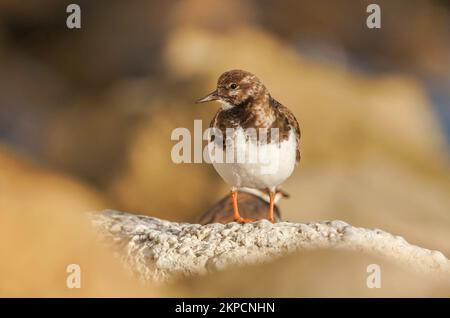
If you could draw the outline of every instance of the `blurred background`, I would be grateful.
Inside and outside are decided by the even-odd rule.
[[[406,237],[409,242],[450,255],[450,179],[449,167],[450,110],[450,1],[397,0],[393,1],[271,0],[253,1],[223,0],[145,1],[80,0],[82,29],[66,28],[66,7],[72,1],[46,0],[25,2],[0,0],[0,230],[0,295],[15,296],[159,296],[167,295],[278,296],[450,296],[450,289],[421,278],[411,280],[410,274],[394,267],[389,273],[394,280],[377,293],[365,287],[365,267],[362,256],[322,252],[304,254],[257,268],[217,274],[215,286],[194,278],[166,287],[137,285],[107,253],[102,253],[82,216],[84,212],[110,208],[190,223],[212,204],[228,193],[228,187],[209,164],[174,164],[171,160],[171,131],[179,126],[193,129],[193,119],[202,119],[206,128],[219,105],[197,105],[193,102],[213,89],[221,72],[238,67],[255,73],[266,85],[274,97],[294,111],[302,130],[302,162],[282,188],[292,196],[280,203],[283,219],[298,222],[339,218],[355,226],[377,228]],[[78,291],[65,289],[65,264],[80,263],[88,270],[86,287]],[[366,28],[366,6],[374,1],[381,6],[381,29]],[[257,273],[274,272],[262,288]],[[240,290],[243,274],[248,283]]]

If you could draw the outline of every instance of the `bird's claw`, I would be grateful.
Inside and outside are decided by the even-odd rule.
[[[238,223],[250,223],[258,220],[252,218],[248,218],[238,217],[240,218],[235,218],[234,221]]]

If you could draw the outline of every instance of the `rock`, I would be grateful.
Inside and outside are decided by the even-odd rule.
[[[198,275],[222,270],[236,265],[240,266],[265,262],[296,251],[318,249],[340,249],[358,251],[371,255],[377,255],[404,266],[416,272],[450,276],[450,262],[441,252],[433,251],[409,244],[404,238],[376,229],[374,230],[354,227],[342,221],[328,221],[305,223],[295,223],[283,222],[272,224],[264,220],[246,224],[230,223],[225,225],[216,223],[203,226],[196,224],[178,223],[111,210],[106,210],[92,216],[93,223],[102,235],[105,241],[114,246],[120,253],[122,260],[142,280],[166,281],[176,276],[185,276]],[[126,242],[114,243],[116,237],[125,238]]]

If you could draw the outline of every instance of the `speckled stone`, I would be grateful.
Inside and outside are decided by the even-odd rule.
[[[450,262],[441,252],[429,250],[409,244],[406,240],[378,229],[374,230],[354,227],[342,221],[329,221],[305,223],[296,223],[282,222],[273,224],[266,220],[244,224],[232,223],[203,225],[171,222],[154,218],[110,210],[91,215],[92,222],[105,241],[113,245],[127,267],[144,280],[164,281],[180,275],[200,275],[215,271],[223,270],[231,266],[240,266],[270,261],[278,257],[305,249],[323,249],[327,248],[352,250],[383,257],[417,272],[450,275]]]

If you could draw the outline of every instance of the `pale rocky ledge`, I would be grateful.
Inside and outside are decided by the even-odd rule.
[[[282,222],[273,224],[266,220],[243,224],[236,223],[203,225],[171,222],[152,217],[142,216],[110,210],[91,215],[91,220],[103,239],[114,246],[118,255],[127,267],[143,280],[165,281],[180,275],[184,276],[197,275],[222,270],[234,265],[240,266],[264,262],[290,253],[316,249],[336,249],[358,251],[371,255],[379,256],[417,272],[435,274],[450,277],[450,262],[440,251],[433,251],[410,244],[403,238],[378,229],[369,229],[354,227],[342,221],[329,221],[305,223],[296,223]]]

